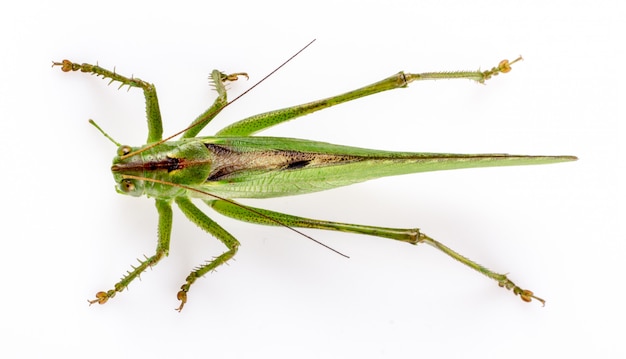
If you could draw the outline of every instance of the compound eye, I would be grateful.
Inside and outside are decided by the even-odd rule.
[[[123,145],[118,148],[117,153],[118,156],[123,156],[127,155],[132,152],[132,148],[130,146],[126,145]]]
[[[136,187],[133,181],[128,179],[125,179],[120,182],[120,190],[126,193],[129,193],[135,191]]]

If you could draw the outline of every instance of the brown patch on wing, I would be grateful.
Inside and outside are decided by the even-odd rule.
[[[293,151],[279,150],[275,150],[248,152],[241,152],[222,146],[211,144],[206,144],[207,149],[213,154],[212,169],[207,181],[216,181],[225,179],[232,175],[242,171],[259,170],[267,171],[286,170],[294,170],[316,166],[357,161],[363,159],[362,157],[341,155],[335,155]]]

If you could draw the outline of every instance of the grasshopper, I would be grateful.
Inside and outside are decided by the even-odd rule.
[[[417,74],[400,72],[380,81],[349,92],[312,102],[255,115],[234,123],[218,131],[214,136],[198,137],[199,132],[223,109],[235,100],[228,103],[226,85],[247,73],[228,74],[217,70],[212,71],[210,78],[218,95],[212,106],[194,120],[188,128],[168,138],[162,139],[162,123],[155,85],[135,77],[127,77],[96,65],[66,61],[52,63],[66,72],[78,71],[95,75],[128,86],[142,89],[145,97],[148,128],[146,145],[135,147],[119,144],[92,122],[106,136],[119,146],[111,168],[119,194],[154,197],[158,216],[158,240],[155,253],[130,270],[110,290],[98,292],[90,304],[103,304],[123,290],[146,269],[155,265],[168,254],[172,224],[172,201],[176,204],[188,219],[223,243],[228,248],[225,252],[191,271],[176,296],[180,303],[177,310],[181,311],[187,302],[189,290],[196,280],[234,257],[240,245],[239,241],[195,205],[191,198],[199,199],[219,213],[242,221],[266,225],[283,226],[321,244],[294,228],[311,228],[363,234],[396,240],[414,245],[422,243],[431,245],[458,261],[483,274],[528,302],[535,300],[546,304],[530,290],[522,289],[504,275],[495,272],[461,255],[415,228],[389,228],[310,219],[248,206],[234,201],[239,198],[268,198],[317,192],[382,177],[429,171],[482,167],[546,164],[576,160],[575,156],[542,156],[495,154],[466,154],[395,152],[351,147],[294,138],[264,137],[253,135],[272,126],[342,103],[384,91],[405,87],[413,81],[448,79],[467,79],[482,83],[496,75],[509,72],[514,61],[503,60],[497,66],[485,71],[434,72]],[[304,48],[278,67],[275,71],[301,52]],[[180,134],[178,141],[171,139]]]

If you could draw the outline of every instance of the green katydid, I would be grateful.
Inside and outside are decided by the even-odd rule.
[[[435,72],[418,74],[398,73],[383,80],[349,92],[313,102],[256,115],[234,123],[217,132],[215,136],[196,137],[201,130],[225,107],[237,99],[227,103],[226,84],[246,73],[228,74],[215,70],[210,74],[218,96],[211,107],[194,120],[189,128],[162,140],[162,125],[155,85],[133,77],[126,77],[96,65],[75,63],[68,60],[53,63],[65,72],[78,71],[98,75],[128,86],[141,88],[144,92],[149,132],[146,145],[134,147],[119,145],[111,168],[119,193],[135,196],[145,195],[155,199],[158,215],[158,242],[155,254],[143,260],[109,290],[100,292],[89,302],[103,304],[123,290],[147,268],[155,265],[168,254],[172,224],[172,202],[176,203],[188,219],[223,243],[228,251],[194,269],[189,275],[177,295],[180,311],[186,303],[188,290],[197,279],[233,258],[239,247],[239,241],[192,203],[191,198],[198,198],[219,213],[239,220],[258,224],[283,226],[314,240],[293,228],[312,228],[364,234],[406,242],[410,244],[426,243],[490,278],[528,303],[535,299],[545,304],[544,300],[515,284],[504,275],[495,272],[459,254],[415,228],[388,228],[309,219],[248,206],[232,200],[238,198],[267,198],[316,192],[381,177],[429,171],[482,167],[545,164],[577,160],[575,156],[541,156],[494,154],[463,154],[395,152],[357,148],[299,139],[252,136],[258,132],[283,122],[338,104],[387,90],[406,87],[412,81],[446,79],[469,79],[481,83],[496,75],[510,71],[510,66],[520,58],[510,62],[504,60],[488,71]],[[175,142],[170,140],[181,133],[181,138]]]

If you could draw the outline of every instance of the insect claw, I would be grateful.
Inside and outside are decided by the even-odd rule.
[[[71,61],[65,59],[61,61],[63,62],[55,62],[53,61],[52,67],[57,66],[61,66],[61,70],[64,72],[75,71],[79,69],[81,65],[76,65],[71,62]]]
[[[110,297],[109,296],[106,292],[101,292],[103,291],[96,293],[96,299],[92,300],[88,300],[90,306],[95,303],[102,304],[106,303]]]
[[[175,309],[179,312],[181,312],[183,308],[186,303],[187,299],[187,294],[185,290],[184,289],[184,284],[182,288],[181,286],[181,292],[180,290],[177,294],[177,299],[181,301],[180,306],[177,308]]]
[[[533,292],[529,290],[521,290],[520,288],[519,293],[516,289],[516,294],[519,294],[521,299],[525,302],[531,302],[533,298],[534,299],[542,303],[542,306],[546,307],[545,306],[545,300],[536,296],[535,296]]]
[[[244,72],[239,72],[241,73],[226,74],[222,74],[222,81],[234,81],[238,80],[239,76],[243,76],[246,77],[246,80],[249,80],[249,78],[248,74]]]
[[[521,300],[525,302],[532,302],[532,298],[542,303],[542,306],[545,306],[545,300],[539,297],[535,296],[533,292],[529,290],[523,289],[516,285],[505,276],[503,281],[499,281],[498,285],[507,289],[512,290],[515,295],[519,295]]]

